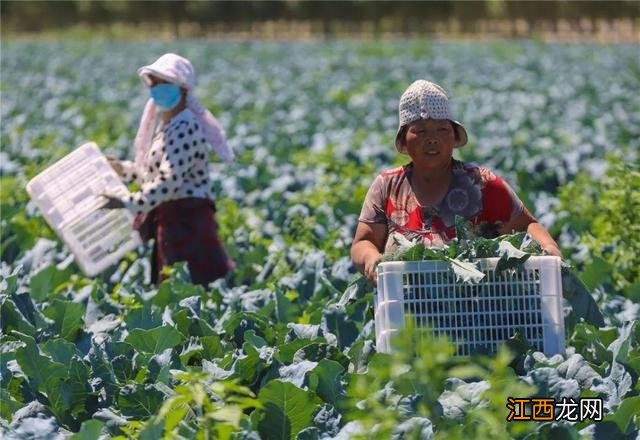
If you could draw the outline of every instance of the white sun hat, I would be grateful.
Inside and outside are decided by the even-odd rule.
[[[227,143],[224,129],[210,111],[203,107],[193,93],[196,82],[196,75],[192,64],[188,59],[176,54],[168,53],[163,55],[151,64],[139,68],[137,73],[148,88],[153,83],[148,76],[152,75],[183,87],[187,90],[186,107],[193,112],[202,125],[203,134],[207,142],[222,159],[227,162],[233,162],[235,155]],[[151,145],[157,122],[159,111],[153,100],[149,99],[145,106],[133,147],[133,153],[136,163],[142,163]]]
[[[452,122],[456,133],[456,142],[455,147],[460,147],[466,145],[468,138],[464,126],[453,118],[447,94],[441,87],[434,83],[424,80],[417,80],[410,85],[401,96],[399,106],[399,125],[395,143],[397,150],[402,153],[406,153],[406,149],[402,144],[400,137],[404,127],[412,122],[422,119],[445,119]]]
[[[148,75],[155,76],[190,90],[195,86],[196,81],[196,77],[193,66],[189,60],[176,54],[171,53],[167,53],[158,58],[154,63],[139,68],[137,72],[147,86],[152,85]]]

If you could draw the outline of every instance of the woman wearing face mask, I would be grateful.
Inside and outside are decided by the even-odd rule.
[[[207,168],[209,152],[212,147],[224,161],[232,162],[235,156],[228,146],[221,126],[212,114],[202,107],[193,94],[195,74],[190,60],[170,53],[162,56],[152,64],[138,69],[138,74],[150,91],[150,98],[146,104],[135,140],[132,161],[121,161],[109,156],[110,164],[125,182],[137,182],[141,189],[124,198],[104,193],[108,200],[105,209],[127,208],[136,215],[134,226],[145,240],[155,238],[152,260],[152,278],[155,283],[161,281],[160,271],[163,266],[186,260],[193,283],[205,285],[223,276],[233,268],[233,263],[229,260],[217,235],[214,200]]]

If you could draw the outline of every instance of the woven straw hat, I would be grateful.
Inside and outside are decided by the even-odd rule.
[[[402,145],[400,136],[404,127],[412,122],[422,119],[432,118],[433,119],[443,119],[450,120],[453,124],[456,134],[456,142],[455,147],[460,147],[466,145],[468,138],[464,126],[453,118],[447,94],[441,87],[434,83],[424,80],[417,80],[409,86],[401,96],[399,106],[399,125],[395,143],[398,151],[402,153],[406,153],[406,148]]]

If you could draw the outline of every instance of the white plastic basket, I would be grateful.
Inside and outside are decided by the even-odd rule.
[[[26,187],[28,193],[48,223],[72,251],[80,267],[87,276],[94,276],[113,264],[117,263],[123,255],[138,246],[141,242],[137,233],[132,228],[133,216],[127,209],[106,210],[100,209],[107,201],[98,194],[105,192],[122,195],[128,194],[128,190],[108,162],[95,143],[91,142],[81,146],[33,178]]]
[[[378,281],[375,310],[376,343],[378,352],[391,352],[391,338],[405,325],[405,316],[410,316],[416,328],[428,326],[434,334],[446,334],[456,346],[458,355],[466,355],[479,351],[495,352],[499,344],[509,338],[516,330],[521,329],[526,340],[540,351],[550,355],[564,352],[565,344],[560,265],[560,258],[550,256],[529,257],[521,269],[511,272],[496,273],[495,268],[499,258],[478,259],[478,269],[487,275],[477,284],[464,284],[455,280],[455,276],[448,263],[441,261],[383,262],[378,265]]]

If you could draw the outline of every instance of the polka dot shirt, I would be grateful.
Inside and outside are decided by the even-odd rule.
[[[122,162],[123,168],[122,178],[127,182],[137,182],[142,189],[121,199],[130,212],[137,214],[146,213],[162,203],[167,201],[191,197],[205,198],[213,200],[213,195],[207,169],[209,149],[201,127],[196,117],[188,108],[176,115],[155,137],[142,165],[128,160]]]

